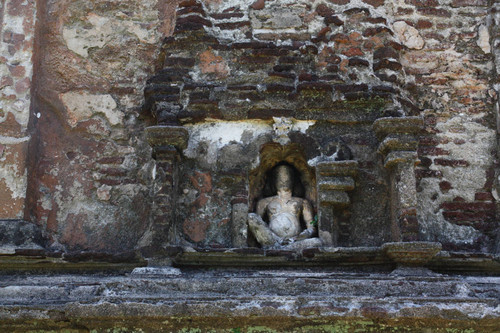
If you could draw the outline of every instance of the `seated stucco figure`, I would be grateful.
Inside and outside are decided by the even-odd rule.
[[[292,196],[293,181],[291,168],[286,165],[281,165],[275,168],[274,172],[276,183],[277,195],[259,200],[257,204],[256,213],[249,213],[248,222],[249,229],[259,244],[266,248],[278,248],[295,249],[320,246],[321,242],[319,238],[313,236],[316,232],[316,228],[313,223],[313,210],[309,202],[305,199]],[[301,225],[301,216],[304,221],[306,226],[304,231]]]

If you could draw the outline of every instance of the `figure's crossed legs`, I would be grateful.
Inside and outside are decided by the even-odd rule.
[[[251,232],[255,237],[258,243],[265,247],[265,248],[277,246],[282,245],[283,239],[278,236],[269,228],[267,223],[263,221],[263,220],[259,215],[251,212],[248,216],[248,225]]]
[[[322,246],[322,242],[318,237],[302,239],[311,235],[311,233],[307,230],[302,233],[296,239],[282,238],[277,235],[270,229],[268,225],[258,214],[250,213],[248,216],[248,224],[250,231],[254,236],[259,244],[260,244],[265,248],[272,248],[297,249]]]

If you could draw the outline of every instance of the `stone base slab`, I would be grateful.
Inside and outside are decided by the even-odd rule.
[[[204,270],[182,269],[179,275],[144,274],[106,275],[0,276],[0,326],[10,332],[31,330],[44,331],[61,331],[73,329],[84,331],[106,332],[119,329],[123,332],[185,331],[190,332],[254,332],[257,326],[260,332],[307,332],[311,330],[321,332],[350,332],[353,328],[364,331],[385,332],[395,328],[421,332],[442,328],[488,332],[500,327],[500,277],[471,277],[449,276],[427,277],[393,277],[387,274],[333,273],[310,269],[296,270]]]

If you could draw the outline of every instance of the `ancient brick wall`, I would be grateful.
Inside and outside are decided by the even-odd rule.
[[[122,251],[149,243],[151,193],[155,169],[150,148],[145,139],[144,128],[156,122],[189,124],[215,119],[231,121],[269,119],[273,116],[287,116],[308,121],[317,115],[343,117],[344,125],[335,125],[335,130],[346,131],[357,107],[348,108],[346,101],[367,101],[363,107],[381,102],[374,117],[406,114],[424,116],[426,127],[420,140],[417,179],[421,240],[441,241],[447,249],[492,251],[498,230],[496,199],[496,126],[498,70],[498,8],[484,0],[402,0],[254,1],[247,0],[183,2],[175,22],[176,2],[166,0],[126,1],[29,1],[3,0],[0,4],[1,39],[0,84],[0,219],[24,218],[41,226],[54,245],[72,249]],[[229,177],[243,177],[211,159],[210,151],[187,152],[199,164],[182,180],[216,203],[216,189],[196,182],[196,176],[206,177],[207,170],[226,170],[214,178],[215,185]],[[363,156],[362,175],[368,177],[377,173],[377,156],[367,151],[375,144],[366,138],[370,122],[359,123],[354,135],[340,135],[356,156]],[[212,85],[175,88],[160,84],[176,71]],[[251,159],[235,162],[235,145],[229,141],[219,146],[226,163],[252,164]],[[386,227],[376,224],[373,238],[367,243],[375,245],[385,240]],[[374,177],[374,197],[387,188],[386,179]],[[204,223],[185,226],[197,241]],[[167,111],[175,104],[180,106],[174,120]],[[262,124],[240,130],[262,131]],[[33,65],[35,94],[30,89]],[[260,43],[245,44],[250,35]],[[355,228],[369,228],[369,220]],[[154,110],[155,120],[143,111]],[[184,37],[190,44],[175,44]],[[225,79],[227,91],[218,88]],[[367,200],[360,191],[358,203]],[[313,106],[303,96],[314,97]],[[378,212],[375,221],[381,220],[384,212]],[[188,189],[186,197],[198,198]],[[35,14],[38,23],[35,39]],[[250,147],[257,157],[258,148]],[[224,207],[221,214],[230,215]],[[226,229],[222,216],[219,222]],[[160,94],[164,100],[153,99]],[[331,133],[325,126],[321,131]]]
[[[149,193],[153,168],[151,150],[143,137],[143,129],[148,120],[140,120],[144,83],[154,69],[159,52],[162,38],[170,33],[174,2],[166,1],[40,1],[38,11],[38,40],[36,77],[37,93],[33,100],[33,112],[40,116],[33,118],[33,142],[30,152],[31,158],[26,219],[40,224],[54,246],[62,245],[71,250],[123,251],[133,249],[146,232],[149,224]]]
[[[496,152],[496,117],[493,107],[496,97],[491,85],[493,60],[489,39],[489,6],[487,1],[407,1],[398,3],[394,8],[394,15],[399,19],[406,20],[417,28],[425,43],[421,50],[409,49],[403,54],[402,61],[409,84],[414,85],[415,95],[426,124],[425,135],[421,138],[419,152],[421,164],[417,172],[420,207],[420,219],[424,238],[441,241],[446,248],[484,250],[491,248],[497,228],[495,200],[492,195]]]

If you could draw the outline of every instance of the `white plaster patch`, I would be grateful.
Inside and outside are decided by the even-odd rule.
[[[85,92],[69,92],[67,93],[61,94],[61,99],[67,109],[69,122],[72,127],[76,126],[78,122],[91,118],[95,114],[101,113],[105,115],[109,122],[113,125],[117,125],[123,122],[123,114],[117,109],[117,105],[111,95],[107,94],[99,95],[93,94],[89,94]]]
[[[88,57],[88,50],[94,47],[101,48],[109,42],[114,40],[116,36],[122,36],[127,33],[135,35],[140,41],[153,44],[158,41],[154,29],[147,29],[141,26],[140,22],[119,20],[111,18],[104,17],[91,13],[86,17],[86,21],[92,25],[91,28],[81,25],[63,28],[63,37],[68,48],[72,51],[83,57]]]
[[[464,116],[457,116],[445,122],[437,124],[436,128],[442,133],[437,135],[450,141],[445,144],[441,144],[437,147],[447,151],[450,155],[435,157],[439,158],[468,161],[469,167],[453,167],[432,165],[431,169],[441,171],[443,175],[442,179],[426,178],[422,179],[420,186],[423,190],[418,193],[419,218],[422,228],[423,239],[434,241],[471,244],[481,236],[480,232],[469,226],[460,226],[450,223],[443,217],[440,205],[444,202],[449,201],[458,196],[463,198],[467,201],[474,201],[476,192],[482,189],[486,180],[486,172],[493,162],[493,157],[491,153],[496,147],[495,131],[470,120]],[[445,194],[438,194],[440,181],[449,181],[453,187]],[[459,140],[466,143],[458,145],[452,141]]]
[[[15,165],[0,166],[0,181],[3,181],[8,189],[11,191],[11,198],[15,199],[22,198],[26,198],[27,180],[27,169],[23,170],[23,174],[17,169]]]
[[[424,45],[424,41],[417,29],[409,25],[403,21],[398,21],[393,24],[393,28],[397,36],[402,43],[406,46],[411,49],[422,49]]]
[[[63,37],[69,49],[83,57],[88,57],[88,49],[94,47],[102,48],[107,42],[111,40],[114,31],[110,19],[93,14],[89,14],[86,20],[94,26],[90,29],[80,26],[63,29]]]
[[[188,148],[184,150],[184,154],[189,157],[196,157],[196,147],[201,141],[206,142],[217,150],[232,142],[241,142],[243,134],[252,133],[252,138],[256,138],[259,135],[272,132],[272,127],[270,123],[263,121],[239,122],[214,122],[191,125],[185,125],[189,131],[189,138]]]
[[[437,147],[450,152],[448,156],[443,156],[443,158],[468,161],[469,166],[465,168],[457,167],[441,167],[437,168],[434,164],[433,169],[438,169],[443,173],[443,177],[448,181],[453,184],[453,188],[447,193],[451,197],[459,196],[469,201],[474,201],[475,193],[483,187],[486,180],[486,176],[487,168],[493,164],[493,157],[491,152],[495,150],[496,140],[496,136],[495,131],[477,123],[459,116],[450,119],[446,122],[437,124],[436,128],[441,132],[446,134],[438,134],[438,136],[443,136],[451,141],[446,144],[441,144]],[[458,145],[452,141],[459,140],[465,141],[465,143]]]
[[[482,49],[484,53],[488,54],[491,53],[490,37],[488,29],[488,27],[484,25],[479,26],[478,36],[477,45]]]
[[[0,144],[9,145],[13,144],[17,144],[25,142],[30,140],[30,138],[29,136],[20,138],[8,137],[0,135]]]

